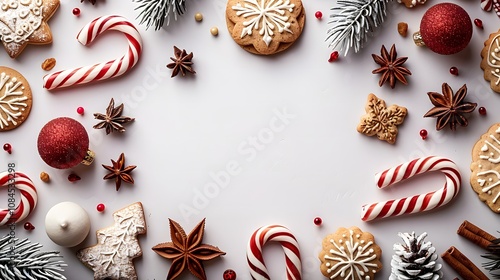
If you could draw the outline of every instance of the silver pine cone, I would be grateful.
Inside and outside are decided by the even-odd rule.
[[[407,233],[397,233],[403,240],[405,244],[394,244],[393,249],[395,253],[393,256],[391,263],[391,275],[389,280],[433,280],[442,279],[442,274],[441,269],[442,265],[436,262],[438,255],[434,252],[437,250],[433,247],[431,242],[424,242],[424,240],[427,236],[427,233],[423,233],[417,237],[413,231],[411,234]]]

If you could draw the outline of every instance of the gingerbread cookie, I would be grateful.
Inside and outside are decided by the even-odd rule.
[[[360,122],[357,127],[357,131],[368,136],[372,136],[376,135],[378,139],[386,141],[391,144],[395,143],[398,132],[397,124],[398,125],[402,124],[407,113],[407,108],[396,105],[393,105],[386,107],[385,101],[379,98],[373,94],[369,94],[366,106],[365,107],[366,114],[362,117]]]
[[[374,236],[370,233],[361,231],[358,227],[345,228],[341,227],[336,232],[325,237],[322,243],[322,250],[319,255],[321,263],[320,269],[324,276],[332,280],[340,280],[344,279],[355,280],[373,280],[375,274],[382,269],[382,264],[380,260],[382,249],[374,242]]]
[[[489,38],[485,41],[484,46],[481,53],[482,60],[480,66],[484,73],[484,79],[490,82],[490,86],[493,91],[500,93],[500,29],[497,32],[490,34]]]
[[[470,179],[471,186],[478,195],[480,200],[486,203],[493,212],[500,213],[500,131],[500,122],[490,127],[488,131],[476,142],[472,150],[472,162],[470,166],[472,173]]]
[[[52,34],[47,22],[52,16],[59,6],[59,0],[12,0],[10,1],[2,1],[0,8],[0,16],[2,19],[1,40],[6,50],[11,58],[16,58],[28,44],[33,44],[37,45],[48,44],[52,43]]]
[[[121,279],[137,280],[138,278],[132,259],[142,256],[142,250],[137,239],[137,235],[146,233],[146,224],[142,205],[139,201],[120,210],[116,211],[113,215],[115,222],[113,226],[98,230],[96,234],[98,241],[96,245],[82,249],[77,252],[77,258],[86,266],[94,271],[94,280],[112,279],[116,280]]]
[[[28,117],[30,113],[32,105],[32,93],[28,82],[20,73],[13,69],[0,66],[0,132],[14,129],[21,125]]]
[[[402,3],[408,8],[412,8],[416,6],[417,5],[421,5],[425,4],[427,0],[396,0],[399,2],[397,3]]]
[[[271,55],[283,51],[291,46],[300,36],[304,27],[305,21],[305,11],[303,6],[301,0],[283,0],[279,1],[271,0],[254,1],[250,0],[228,0],[226,8],[226,19],[227,27],[232,37],[242,48],[251,53],[263,55]]]

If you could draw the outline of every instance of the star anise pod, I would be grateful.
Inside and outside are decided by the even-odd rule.
[[[152,248],[159,255],[167,259],[172,259],[173,261],[167,276],[167,280],[173,280],[180,276],[184,270],[188,269],[196,277],[201,280],[205,280],[207,279],[203,263],[203,261],[207,261],[226,254],[218,248],[212,245],[202,244],[202,240],[204,234],[205,218],[187,235],[181,226],[176,222],[170,219],[169,218],[171,242],[162,243],[157,245]]]
[[[382,45],[381,52],[381,56],[371,54],[375,62],[381,66],[371,72],[374,74],[382,74],[379,81],[380,88],[384,83],[389,82],[390,87],[394,89],[397,79],[406,86],[408,84],[405,75],[411,75],[411,71],[402,65],[407,61],[408,57],[403,57],[397,58],[397,53],[395,45],[393,44],[390,50],[390,53],[388,53],[384,45]]]
[[[435,107],[429,110],[423,117],[433,117],[437,118],[436,125],[436,129],[440,130],[449,124],[451,130],[455,132],[457,124],[461,126],[467,126],[468,122],[464,114],[473,112],[478,104],[464,101],[467,94],[467,88],[465,84],[454,94],[452,88],[446,83],[442,83],[442,94],[435,92],[428,92],[429,99]]]
[[[174,52],[175,58],[171,57],[169,58],[174,62],[167,64],[166,68],[173,69],[171,77],[173,78],[173,77],[177,76],[179,72],[184,76],[188,73],[194,74],[197,73],[193,70],[192,66],[193,64],[192,60],[193,58],[193,54],[191,51],[188,55],[185,49],[181,50],[175,46],[174,47]]]
[[[95,5],[97,0],[86,0],[88,1],[93,5]],[[83,0],[81,0],[81,3],[85,1]]]
[[[116,188],[117,192],[120,189],[122,181],[133,184],[134,182],[133,177],[129,173],[133,171],[137,166],[133,165],[129,166],[125,166],[125,156],[122,152],[117,161],[111,160],[113,166],[109,166],[102,164],[102,166],[107,170],[111,172],[103,177],[103,179],[115,179]]]
[[[124,106],[122,102],[118,107],[114,107],[114,99],[112,98],[106,110],[106,115],[99,113],[94,113],[94,118],[102,121],[92,127],[98,129],[105,128],[107,134],[115,131],[124,132],[125,128],[121,125],[135,120],[135,118],[121,116]]]

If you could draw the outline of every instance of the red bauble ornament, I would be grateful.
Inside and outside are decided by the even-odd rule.
[[[428,9],[423,16],[420,25],[420,31],[414,34],[414,39],[417,45],[424,45],[436,53],[446,55],[458,53],[466,47],[471,40],[473,28],[471,19],[466,11],[458,5],[451,3],[441,3],[433,6]]]
[[[89,138],[84,126],[74,119],[65,117],[61,117],[52,120],[45,125],[41,130],[38,137],[38,152],[45,163],[52,167],[60,169],[67,169],[82,163],[89,165],[93,160],[93,153],[89,149]]]

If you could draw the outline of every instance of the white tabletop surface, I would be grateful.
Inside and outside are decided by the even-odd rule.
[[[188,233],[201,219],[206,218],[205,243],[217,246],[228,254],[204,264],[208,279],[222,279],[223,270],[230,268],[236,271],[240,280],[250,280],[245,254],[249,237],[260,226],[278,223],[289,228],[299,241],[303,266],[303,279],[322,279],[318,257],[323,237],[341,227],[357,226],[372,233],[383,251],[382,260],[384,266],[376,279],[389,279],[393,243],[400,242],[397,232],[427,232],[440,255],[453,244],[481,268],[483,250],[456,234],[457,227],[466,219],[494,234],[499,230],[498,216],[479,200],[469,183],[472,146],[486,130],[500,118],[500,96],[491,90],[480,68],[480,52],[486,38],[500,26],[500,19],[492,12],[484,12],[477,1],[458,1],[473,18],[483,19],[484,31],[475,27],[470,45],[457,55],[443,56],[415,46],[410,36],[403,38],[397,32],[397,22],[408,22],[410,34],[418,30],[421,17],[428,7],[439,2],[431,0],[424,6],[412,10],[393,2],[386,22],[369,40],[365,48],[357,54],[353,52],[332,64],[327,61],[331,51],[325,41],[332,1],[304,0],[307,17],[303,34],[289,50],[277,56],[255,56],[241,49],[230,37],[225,24],[225,0],[187,0],[187,13],[157,32],[139,24],[133,1],[98,0],[95,6],[75,0],[61,0],[61,6],[49,22],[54,38],[51,46],[28,46],[18,58],[12,61],[5,52],[0,53],[2,64],[14,68],[26,76],[33,90],[33,108],[29,119],[20,128],[0,134],[0,143],[10,142],[14,153],[0,152],[0,161],[7,169],[7,163],[14,162],[18,171],[25,172],[35,181],[39,195],[38,206],[28,219],[37,229],[27,233],[20,224],[15,235],[44,244],[44,250],[60,250],[68,266],[64,274],[70,279],[92,279],[92,272],[77,260],[75,253],[79,249],[96,243],[95,231],[112,224],[112,212],[137,201],[143,202],[148,232],[139,238],[144,254],[134,262],[140,279],[165,279],[171,263],[150,249],[158,243],[171,241],[167,218],[177,220]],[[441,187],[445,179],[439,174],[429,174],[386,190],[376,189],[373,174],[414,158],[429,155],[445,156],[456,162],[462,174],[463,184],[459,195],[446,206],[430,212],[369,222],[360,221],[362,204],[427,192]],[[89,47],[81,46],[75,38],[80,28],[96,17],[109,14],[121,15],[136,23],[144,42],[143,55],[135,68],[124,76],[108,81],[51,92],[43,89],[41,62],[50,56],[57,59],[56,71],[117,58],[126,50],[126,41],[120,33],[110,32],[100,37]],[[62,116],[71,117],[81,122],[88,131],[91,149],[97,154],[93,166],[78,166],[69,170],[57,170],[46,165],[38,155],[36,141],[40,128],[50,120]],[[459,127],[456,132],[435,130],[435,119],[421,117],[432,107],[426,92],[439,91],[444,81],[456,90],[466,83],[469,90],[468,100],[487,108],[488,115],[480,116],[477,110],[470,116],[468,128]],[[52,242],[44,231],[45,215],[52,206],[63,201],[72,201],[82,206],[91,217],[91,233],[82,244],[74,248],[63,248]],[[390,103],[405,106],[409,112],[394,145],[359,134],[356,130],[369,93],[373,93]],[[377,67],[371,53],[379,54],[382,43],[388,47],[395,43],[399,56],[409,56],[406,66],[412,71],[408,87],[398,83],[395,88],[377,86],[379,77],[370,72]],[[103,113],[111,97],[125,105],[124,115],[137,118],[123,134],[106,135],[104,130],[93,130],[95,112]],[[106,173],[101,164],[110,165],[124,151],[127,163],[139,166],[133,171],[134,185],[124,183],[117,193],[113,182],[101,179]],[[170,78],[171,71],[165,67],[173,53],[173,45],[194,53],[195,76]],[[272,279],[284,279],[284,256],[278,245],[270,245],[264,253]],[[49,185],[37,179],[41,170],[49,173],[52,180]],[[229,169],[234,169],[226,183],[217,182],[216,178]],[[445,280],[458,275],[444,263]],[[66,177],[73,171],[83,179],[73,184]],[[425,142],[419,136],[420,129],[427,129],[429,136]],[[459,77],[448,73],[451,66],[459,67]],[[193,15],[200,11],[204,17],[203,22],[196,22]],[[100,203],[107,205],[104,213],[97,212],[95,206]],[[323,219],[322,227],[314,225],[313,220],[317,215]],[[83,117],[75,113],[78,106],[86,108]],[[213,26],[220,28],[218,37],[210,35]],[[82,10],[78,18],[71,13],[76,6]],[[315,11],[323,11],[323,20],[314,18]],[[186,271],[181,279],[196,279]],[[2,228],[0,234],[6,234],[9,230]]]

